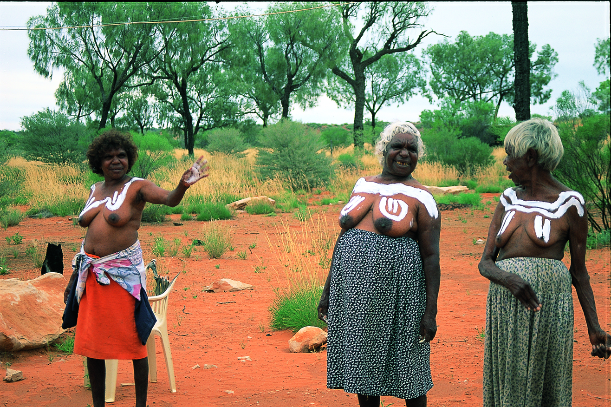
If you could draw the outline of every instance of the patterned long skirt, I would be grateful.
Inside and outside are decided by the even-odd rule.
[[[393,238],[358,229],[350,229],[339,239],[332,268],[328,320],[328,347],[327,388],[343,389],[347,392],[375,396],[392,396],[405,399],[415,398],[425,394],[433,386],[430,369],[430,347],[428,343],[418,343],[420,321],[424,312],[426,299],[425,281],[418,243],[410,238]]]
[[[559,260],[536,258],[512,258],[496,262],[501,270],[517,274],[530,284],[543,308],[537,312],[527,310],[507,289],[494,283],[490,284],[487,301],[483,388],[485,407],[512,407],[571,406],[572,389],[573,307],[571,288],[571,276],[565,265]]]

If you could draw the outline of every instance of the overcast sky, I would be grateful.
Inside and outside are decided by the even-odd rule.
[[[593,91],[604,78],[597,73],[593,66],[596,39],[608,38],[610,29],[610,2],[583,2],[528,2],[529,40],[537,45],[537,51],[545,44],[549,44],[558,54],[559,61],[554,70],[559,75],[548,85],[553,91],[550,101],[543,105],[531,105],[531,113],[551,115],[550,109],[563,90],[576,90],[579,82],[584,81]],[[0,129],[19,130],[22,117],[31,115],[47,107],[56,109],[54,94],[62,78],[60,74],[53,75],[53,79],[43,78],[34,71],[33,64],[27,56],[28,39],[26,31],[7,30],[7,28],[25,28],[28,19],[33,16],[46,14],[46,8],[51,3],[33,2],[0,2]],[[425,27],[450,36],[452,42],[460,31],[465,30],[472,36],[486,35],[490,32],[501,34],[512,34],[512,14],[510,2],[431,2],[434,11],[423,23]],[[353,123],[354,112],[337,108],[335,104],[323,95],[317,107],[304,111],[294,107],[291,113],[293,119],[304,122],[329,123]],[[436,108],[422,97],[416,95],[405,105],[382,108],[376,119],[386,121],[401,120],[418,121],[421,110]],[[513,108],[503,103],[499,115],[514,118]],[[425,40],[424,47],[439,41],[441,37],[430,35]],[[419,57],[422,47],[415,52]]]

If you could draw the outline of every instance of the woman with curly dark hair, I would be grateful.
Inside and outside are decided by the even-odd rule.
[[[73,262],[74,271],[65,293],[67,309],[78,312],[77,319],[71,322],[64,316],[64,328],[76,325],[74,353],[86,356],[91,386],[94,407],[104,406],[105,402],[105,359],[122,359],[133,360],[136,395],[136,406],[146,406],[148,379],[148,366],[146,342],[156,320],[146,297],[145,268],[138,236],[142,213],[146,203],[162,204],[173,207],[179,204],[188,188],[207,175],[206,161],[201,157],[183,174],[174,190],[168,191],[147,180],[128,175],[138,156],[137,149],[129,134],[110,129],[97,137],[91,144],[87,153],[89,164],[93,172],[104,176],[104,180],[93,185],[88,199],[78,219],[80,226],[88,228],[80,251]]]

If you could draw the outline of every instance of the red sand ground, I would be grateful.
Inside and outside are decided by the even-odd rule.
[[[171,297],[168,326],[178,391],[171,394],[161,349],[157,346],[158,382],[149,384],[148,406],[357,406],[356,397],[341,390],[327,390],[326,385],[326,352],[293,355],[287,351],[291,332],[270,330],[268,308],[275,297],[274,288],[286,285],[286,277],[266,237],[273,241],[280,231],[282,222],[299,231],[301,223],[289,213],[270,217],[243,214],[222,223],[230,228],[235,249],[226,253],[221,259],[209,259],[202,248],[196,248],[191,257],[159,258],[160,268],[173,274],[182,271]],[[441,254],[442,281],[439,299],[438,333],[432,344],[431,361],[434,385],[429,394],[429,406],[482,406],[483,331],[485,324],[485,305],[488,282],[478,274],[477,265],[484,246],[473,244],[478,239],[485,239],[494,205],[493,194],[487,194],[482,200],[488,203],[486,210],[459,209],[442,211]],[[14,383],[0,382],[0,406],[86,406],[91,403],[91,391],[84,389],[82,357],[75,355],[66,355],[52,348],[0,354],[0,360],[23,372],[25,380]],[[0,278],[35,278],[39,272],[24,255],[15,261],[10,254],[15,246],[6,244],[5,237],[18,233],[25,238],[19,249],[22,253],[34,238],[40,241],[43,251],[46,242],[62,242],[64,251],[64,262],[67,267],[85,232],[66,218],[55,217],[43,220],[25,219],[17,226],[0,231],[0,250],[10,258],[11,273]],[[573,405],[582,407],[609,406],[611,402],[611,362],[592,357],[583,315],[575,295],[575,331],[573,381]],[[587,260],[601,325],[611,331],[609,248],[589,251]],[[185,245],[202,236],[203,223],[189,220],[178,227],[169,221],[159,225],[143,224],[140,234],[146,257],[150,256],[154,238],[161,235],[168,241],[179,237]],[[255,285],[254,290],[231,293],[204,293],[201,289],[219,278],[228,278]],[[311,206],[326,219],[335,236],[338,231],[336,220],[341,206]],[[134,387],[118,385],[115,406],[134,406]],[[120,361],[118,383],[133,383],[131,362]],[[403,401],[390,397],[381,397],[385,406],[402,406]],[[248,253],[245,260],[237,258],[240,251]],[[239,361],[241,356],[249,356],[251,361]],[[205,369],[204,364],[217,366]]]

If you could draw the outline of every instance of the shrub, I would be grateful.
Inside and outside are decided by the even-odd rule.
[[[18,225],[23,218],[23,216],[19,210],[15,209],[2,209],[0,206],[0,225],[5,229],[9,227]]]
[[[333,168],[331,164],[331,158],[319,152],[323,147],[316,136],[303,125],[299,123],[284,120],[279,123],[262,130],[261,144],[266,148],[260,150],[256,160],[257,169],[263,179],[280,178],[291,190],[308,189],[325,186],[333,174]]]
[[[275,213],[275,208],[268,203],[269,202],[262,201],[258,201],[251,205],[247,205],[245,209],[247,213],[251,214],[264,214]]]
[[[170,211],[168,207],[163,205],[153,204],[149,204],[145,206],[142,215],[142,221],[152,223],[161,223],[166,220],[166,216]]]
[[[242,134],[238,129],[230,128],[223,128],[219,129],[215,129],[207,132],[207,141],[208,139],[207,151],[212,152],[220,152],[229,155],[242,152],[248,148],[248,146],[244,141]]]
[[[317,309],[322,292],[322,287],[316,286],[310,286],[296,291],[277,293],[276,297],[270,307],[270,311],[272,315],[270,326],[272,329],[279,330],[289,329],[294,332],[306,326],[315,326],[323,328],[327,325],[324,322],[319,320],[317,316]]]
[[[351,132],[341,127],[332,126],[334,127],[329,127],[321,131],[320,136],[321,141],[333,152],[333,149],[339,147],[344,147],[351,144]]]
[[[174,148],[167,138],[152,132],[148,132],[143,135],[136,133],[132,133],[132,137],[134,142],[138,148],[138,158],[131,170],[132,175],[142,178],[147,178],[152,173],[158,169],[169,166],[177,161],[172,153]]]
[[[588,212],[589,223],[595,231],[599,232],[611,228],[611,173],[610,164],[611,158],[610,119],[608,115],[595,115],[578,120],[568,120],[559,123],[558,127],[564,148],[564,156],[554,173],[558,179],[569,187],[581,193],[588,204],[592,206]]]
[[[4,165],[0,165],[0,208],[8,206],[19,192],[22,184],[25,180],[25,171],[22,169]]]
[[[47,108],[31,116],[23,117],[21,124],[25,130],[21,139],[21,144],[25,154],[25,158],[32,160],[37,160],[49,163],[78,163],[83,161],[88,144],[92,140],[94,133],[90,131],[80,123],[73,121],[63,113],[52,111]]]
[[[205,202],[197,205],[193,208],[193,212],[189,213],[197,213],[196,219],[199,221],[207,221],[216,220],[231,219],[232,213],[223,203],[217,202],[213,203],[209,202]]]
[[[440,126],[436,126],[423,134],[423,138],[426,148],[426,156],[422,158],[424,162],[439,162],[443,164],[455,167],[461,174],[465,174],[479,167],[485,167],[491,165],[494,160],[491,154],[492,148],[475,137],[458,138],[456,134],[459,134],[457,130]]]
[[[355,156],[351,154],[340,154],[337,159],[339,162],[341,167],[345,169],[358,169],[359,167],[359,162]]]
[[[213,221],[204,231],[203,246],[205,250],[211,258],[219,259],[224,254],[231,245],[231,237],[228,229],[221,225]]]

